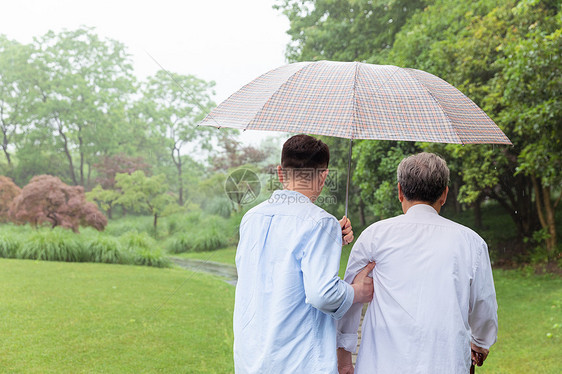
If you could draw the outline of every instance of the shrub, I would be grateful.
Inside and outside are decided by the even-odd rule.
[[[215,216],[210,216],[195,225],[190,226],[186,231],[173,237],[168,243],[168,251],[172,253],[195,252],[211,251],[222,248],[228,245],[228,230],[224,230],[227,222],[223,218]]]
[[[21,241],[14,237],[1,236],[0,239],[0,257],[5,258],[17,258],[17,255],[21,246]]]
[[[137,265],[143,265],[159,267],[166,267],[170,266],[170,262],[158,247],[156,241],[146,233],[139,233],[136,231],[130,231],[120,237],[120,241],[126,252],[125,256],[130,263]]]
[[[63,183],[59,178],[47,175],[41,175],[32,178],[30,182],[15,199],[10,208],[10,215],[14,222],[24,223],[28,222],[35,227],[46,222],[53,227],[59,226],[72,229],[76,233],[80,225],[93,227],[102,232],[107,224],[107,220],[94,203],[86,201],[83,186],[69,186]]]
[[[161,250],[140,249],[134,251],[132,256],[133,264],[137,265],[141,265],[157,267],[169,267],[171,264],[169,258],[165,257]]]
[[[8,222],[10,219],[9,213],[10,207],[16,197],[21,193],[21,189],[9,178],[4,176],[0,176],[0,222]]]
[[[204,207],[205,211],[211,214],[220,216],[225,218],[229,218],[233,210],[232,207],[232,202],[226,197],[216,197],[207,202]]]
[[[89,261],[89,257],[82,244],[71,236],[74,234],[57,229],[51,230],[41,230],[33,232],[23,244],[20,249],[17,257],[23,259],[30,259],[54,261],[79,262]]]
[[[101,263],[127,263],[127,256],[123,256],[120,243],[117,239],[110,237],[100,235],[86,243],[86,251],[87,251],[91,261]]]

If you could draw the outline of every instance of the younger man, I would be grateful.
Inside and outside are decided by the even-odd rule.
[[[248,211],[240,224],[240,239],[236,256],[236,263],[238,274],[234,314],[234,359],[236,373],[311,373],[337,373],[335,319],[341,318],[353,303],[369,302],[373,296],[373,281],[367,275],[375,265],[370,263],[356,276],[354,284],[350,285],[338,278],[343,234],[346,243],[354,239],[348,219],[342,219],[343,232],[339,222],[324,210],[313,204],[321,192],[328,173],[329,151],[326,144],[308,135],[296,135],[287,140],[283,147],[278,176],[285,189],[275,191],[270,199]]]

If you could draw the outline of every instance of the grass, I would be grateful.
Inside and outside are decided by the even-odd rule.
[[[12,373],[233,373],[232,352],[232,318],[234,295],[233,287],[213,277],[177,269],[159,269],[144,267],[86,263],[71,263],[24,260],[0,259],[0,332],[0,371]]]
[[[554,374],[562,373],[562,363],[560,359],[562,340],[562,278],[552,275],[535,275],[516,270],[506,270],[496,269],[494,273],[495,284],[499,308],[498,313],[500,330],[497,343],[492,347],[490,356],[483,367],[476,368],[478,373],[511,374],[515,373]],[[205,259],[234,265],[235,247],[212,252],[206,253],[190,253],[181,257]],[[351,248],[349,244],[343,248],[340,270],[340,276],[343,276]]]
[[[235,265],[236,247],[230,247],[208,252],[199,252],[185,253],[177,255],[174,255],[174,257],[184,258],[191,259],[197,259],[222,263],[226,264]]]
[[[499,308],[498,312],[499,326],[498,341],[492,348],[489,356],[484,366],[477,369],[478,372],[485,373],[509,374],[514,373],[557,374],[562,372],[562,363],[560,359],[562,352],[562,278],[554,276],[548,276],[526,275],[520,271],[495,270],[494,276]]]

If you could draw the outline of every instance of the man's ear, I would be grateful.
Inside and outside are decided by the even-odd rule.
[[[281,166],[279,164],[277,167],[277,173],[279,181],[282,184],[284,184],[284,179],[283,170]]]
[[[446,202],[449,190],[449,187],[447,186],[440,198],[441,206],[443,206]]]
[[[398,197],[400,202],[403,202],[405,198],[401,187],[400,183],[397,184],[398,190]]]
[[[326,179],[329,173],[329,171],[330,170],[326,169],[319,173],[319,188],[323,188]]]

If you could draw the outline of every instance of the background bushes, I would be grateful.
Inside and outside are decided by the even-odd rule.
[[[163,218],[159,230],[149,230],[152,226],[152,216],[129,216],[118,219],[111,220],[103,233],[90,228],[83,228],[79,234],[59,227],[52,228],[44,226],[34,229],[28,225],[17,226],[12,224],[0,224],[0,257],[9,258],[73,262],[90,262],[167,267],[171,265],[169,254],[210,251],[237,244],[238,228],[241,214],[233,214],[230,218],[214,215],[196,209],[190,212],[171,215]]]

